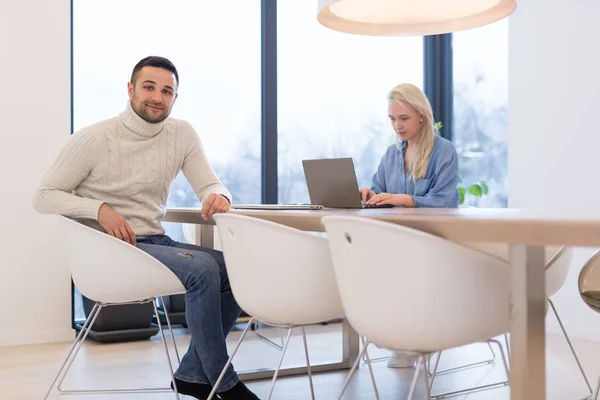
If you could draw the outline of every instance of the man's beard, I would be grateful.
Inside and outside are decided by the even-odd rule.
[[[147,122],[152,123],[157,123],[161,122],[166,119],[169,115],[169,111],[163,104],[158,107],[163,107],[162,114],[157,114],[153,113],[148,107],[145,102],[141,102],[137,100],[134,95],[132,103],[132,107],[136,114]]]

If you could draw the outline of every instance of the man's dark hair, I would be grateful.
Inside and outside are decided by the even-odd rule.
[[[135,66],[132,72],[131,79],[131,83],[134,84],[137,78],[137,73],[143,68],[147,66],[161,68],[172,72],[175,76],[177,87],[179,84],[179,78],[177,70],[173,63],[169,60],[163,57],[157,56],[149,56],[139,61]]]

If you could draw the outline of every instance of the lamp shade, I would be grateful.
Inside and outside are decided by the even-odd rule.
[[[502,19],[512,14],[516,7],[516,0],[318,0],[318,12],[317,19],[324,26],[340,32],[363,35],[380,36],[410,36],[440,34],[470,29],[486,25]]]

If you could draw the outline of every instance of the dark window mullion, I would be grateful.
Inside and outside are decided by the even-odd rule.
[[[278,171],[277,92],[277,0],[261,0],[261,184],[261,193],[262,203],[275,205],[278,201]]]
[[[431,103],[436,121],[441,121],[443,126],[440,134],[451,141],[453,137],[453,67],[452,34],[445,34],[443,35],[433,35],[424,37],[424,90]]]

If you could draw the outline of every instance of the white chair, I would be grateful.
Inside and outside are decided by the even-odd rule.
[[[116,305],[153,302],[155,314],[158,315],[155,299],[163,296],[186,293],[185,288],[178,278],[169,269],[156,259],[134,246],[60,215],[57,220],[68,267],[75,285],[82,294],[96,303],[76,339],[44,399],[48,397],[54,387],[61,393],[139,393],[174,392],[176,398],[180,399],[173,377],[173,368],[160,318],[157,319],[161,336],[165,349],[172,381],[175,388],[92,389],[88,390],[62,390],[61,385],[97,317],[103,308]],[[180,360],[168,315],[165,309],[165,314],[175,349],[178,361]]]
[[[572,354],[589,391],[590,396],[593,392],[592,387],[564,326],[554,303],[551,298],[563,287],[567,279],[573,256],[573,248],[564,246],[546,246],[545,249],[545,283],[547,300],[555,316]],[[509,272],[509,250],[507,244],[495,243],[466,243],[467,246],[491,255],[506,263],[507,273]],[[506,344],[508,349],[509,345],[507,335],[505,335]],[[593,262],[590,259],[589,263]]]
[[[213,215],[218,228],[232,292],[240,307],[251,317],[211,394],[209,400],[214,396],[224,374],[235,355],[249,328],[255,320],[266,324],[287,329],[287,335],[282,348],[279,362],[274,374],[268,397],[271,398],[279,371],[288,346],[293,327],[301,326],[311,395],[314,400],[314,391],[304,326],[323,322],[343,317],[344,315],[336,285],[327,239],[272,222],[246,216],[225,213]]]
[[[393,351],[409,351],[419,356],[408,397],[412,398],[420,371],[426,356],[439,351],[493,338],[509,330],[509,281],[505,263],[488,255],[432,235],[402,226],[364,218],[336,216],[329,216],[322,219],[328,235],[338,287],[346,316],[353,327],[370,342]],[[341,397],[362,355],[357,358],[342,390]],[[431,398],[431,387],[426,373],[426,393]],[[500,343],[493,341],[499,347],[505,361]]]
[[[489,341],[487,344],[491,357],[481,361],[478,361],[467,364],[449,368],[442,370],[437,369],[433,371],[429,370],[431,366],[427,365],[427,372],[432,380],[433,381],[436,376],[447,374],[475,367],[494,364],[496,360],[496,355]],[[456,392],[452,395],[466,394],[473,392],[491,388],[505,386],[509,384],[509,381],[491,384],[466,388]],[[439,351],[436,365],[440,365],[439,364],[443,351]],[[468,205],[461,205],[460,208],[475,209],[476,207]],[[371,361],[376,361],[388,359],[390,356],[387,356],[376,359],[372,359]],[[446,395],[450,397],[450,394]]]
[[[258,337],[265,342],[270,345],[278,349],[278,350],[282,350],[283,346],[283,329],[280,333],[280,343],[277,343],[259,332],[260,327],[256,320],[251,328]],[[196,244],[197,231],[195,230],[199,229],[199,225],[189,224],[182,224],[182,231],[186,242],[192,244]],[[218,237],[215,237],[215,245],[219,243]],[[218,236],[217,231],[215,235]],[[217,249],[217,246],[214,247]]]

